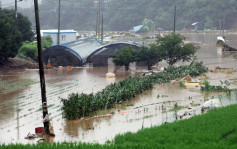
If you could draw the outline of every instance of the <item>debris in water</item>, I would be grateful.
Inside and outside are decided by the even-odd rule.
[[[209,111],[209,110],[222,107],[221,103],[219,99],[212,99],[210,100],[205,102],[202,107],[202,112]]]
[[[110,72],[106,74],[106,78],[114,78],[115,76],[115,74]]]
[[[38,137],[34,134],[32,134],[29,132],[26,138],[25,136],[25,139],[33,139]]]

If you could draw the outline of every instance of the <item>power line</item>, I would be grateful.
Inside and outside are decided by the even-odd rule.
[[[3,7],[8,6],[16,3],[14,2],[10,2],[12,3],[9,3],[1,6]],[[23,0],[21,0],[16,1],[19,2]]]

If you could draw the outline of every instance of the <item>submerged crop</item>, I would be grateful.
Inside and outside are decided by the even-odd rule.
[[[115,103],[122,103],[127,100],[129,100],[146,90],[152,89],[154,84],[159,83],[166,83],[172,80],[188,75],[193,76],[197,76],[205,72],[207,72],[208,68],[203,66],[202,62],[192,62],[190,65],[177,67],[170,66],[162,72],[156,73],[146,77],[138,77],[140,76],[133,77],[129,77],[119,82],[111,84],[107,86],[101,91],[97,93],[93,94],[94,93],[88,94],[90,95],[84,94],[74,93],[69,95],[67,99],[61,99],[63,104],[62,109],[64,117],[69,120],[78,119],[85,116],[89,116],[99,110],[113,108]]]

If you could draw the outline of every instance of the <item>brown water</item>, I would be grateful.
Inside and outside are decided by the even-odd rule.
[[[124,72],[123,67],[116,72],[116,79],[106,79],[105,74],[112,71],[113,67],[92,68],[87,67],[83,68],[74,68],[70,71],[63,69],[46,70],[45,75],[46,81],[47,97],[50,115],[53,119],[53,124],[56,137],[48,139],[51,142],[61,142],[65,141],[86,142],[93,142],[104,143],[108,140],[112,140],[114,136],[120,133],[135,132],[142,128],[146,128],[162,124],[166,122],[173,122],[176,118],[176,114],[180,116],[187,112],[191,114],[183,118],[186,118],[200,113],[200,106],[207,100],[213,98],[219,98],[223,105],[235,104],[237,101],[236,94],[232,94],[228,98],[224,96],[216,96],[219,94],[208,94],[200,93],[200,87],[190,86],[185,89],[180,88],[177,82],[167,84],[157,85],[151,90],[147,91],[128,102],[113,109],[106,111],[101,111],[96,115],[102,115],[111,113],[115,114],[98,118],[93,117],[82,120],[68,121],[62,118],[60,109],[62,105],[59,98],[66,98],[69,94],[74,92],[85,93],[98,92],[106,86],[113,82],[118,81],[128,76],[139,74],[146,68],[136,68],[138,71]],[[30,132],[35,134],[35,127],[43,127],[42,118],[40,88],[38,70],[26,70],[19,72],[0,74],[0,144],[17,143],[35,143],[39,138],[30,141],[23,138]],[[232,56],[221,52],[215,45],[217,34],[185,34],[190,41],[199,42],[206,42],[197,53],[197,58],[210,68],[214,68],[218,66],[222,68],[232,68],[237,71],[236,59]],[[237,78],[237,72],[228,72],[227,70],[220,72],[208,72],[207,75],[210,79],[211,84],[220,85],[220,80],[224,81],[228,80],[233,83],[229,86],[236,89],[237,83],[233,80]],[[229,43],[232,47],[237,47],[235,40],[237,40],[237,34],[226,35]],[[184,107],[176,113],[173,109],[175,104]],[[165,65],[162,61],[161,65]]]

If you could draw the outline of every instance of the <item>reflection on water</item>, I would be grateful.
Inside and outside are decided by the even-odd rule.
[[[50,116],[53,118],[53,124],[56,138],[45,138],[51,142],[75,141],[103,143],[114,138],[114,136],[120,133],[135,132],[140,129],[154,126],[173,121],[177,118],[185,118],[200,113],[200,106],[207,100],[213,98],[217,98],[221,99],[223,106],[227,105],[237,103],[237,94],[232,93],[230,97],[213,93],[205,94],[200,92],[200,87],[191,86],[186,89],[180,88],[177,82],[166,84],[156,85],[152,90],[146,91],[132,100],[121,105],[116,105],[116,108],[102,111],[100,111],[95,115],[101,117],[89,117],[82,120],[70,121],[63,119],[62,115],[60,98],[66,98],[68,94],[76,92],[85,93],[97,92],[103,89],[109,84],[123,79],[129,76],[140,75],[146,68],[132,66],[130,72],[125,72],[123,67],[115,70],[116,78],[106,78],[106,73],[110,72],[114,72],[115,69],[112,64],[108,67],[102,67],[94,68],[90,67],[82,68],[74,68],[68,72],[67,68],[47,70],[45,72],[47,95]],[[7,143],[34,143],[37,139],[30,141],[23,139],[29,132],[34,133],[36,127],[43,127],[42,118],[40,88],[38,70],[26,70],[22,72],[0,74],[0,144]],[[236,60],[230,55],[225,55],[215,46],[216,38],[216,34],[185,34],[191,41],[198,42],[203,42],[207,43],[198,50],[197,55],[198,60],[202,60],[204,64],[212,68],[216,67],[237,69]],[[205,75],[210,78],[210,84],[220,85],[220,80],[225,81],[225,80],[236,79],[236,72],[209,72]],[[234,41],[237,37],[236,35],[231,35],[230,43]],[[191,114],[185,117],[182,117],[186,111]],[[230,87],[235,88],[237,84],[231,84]]]

